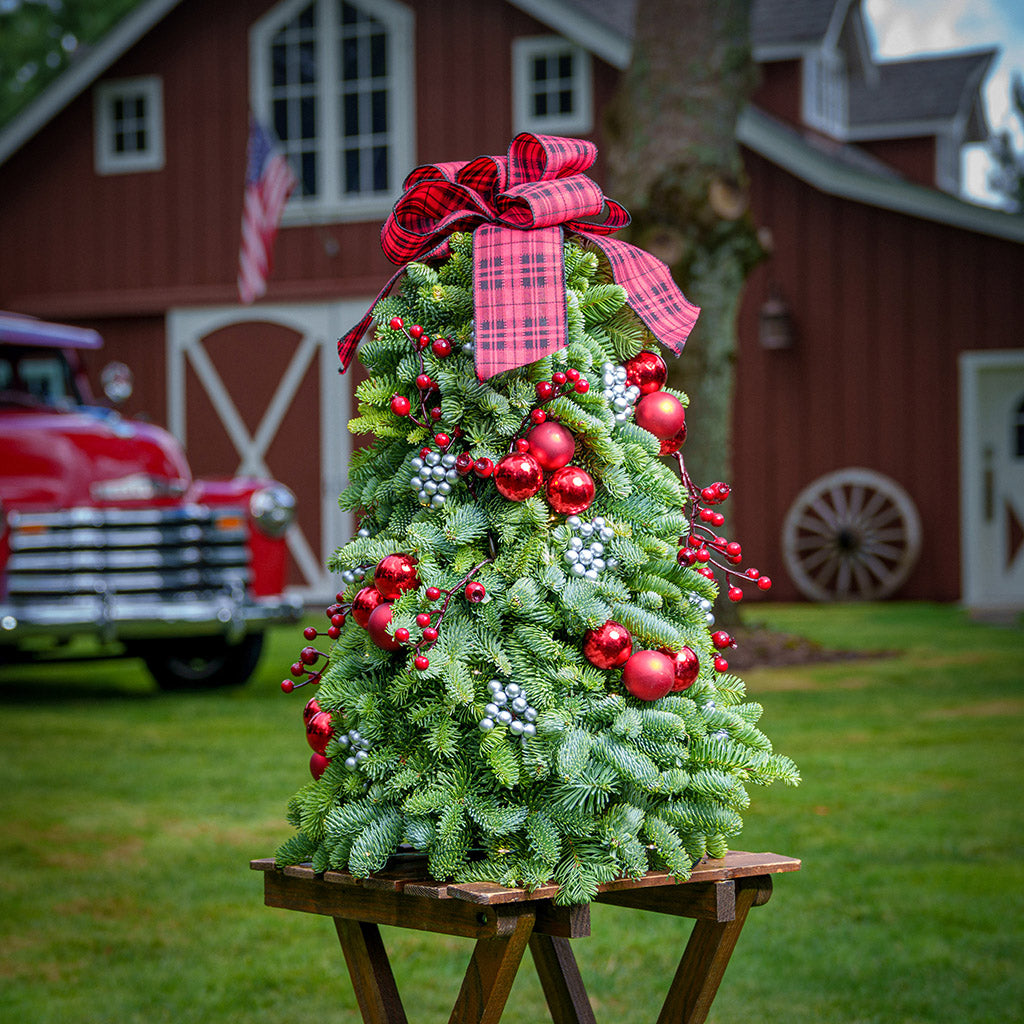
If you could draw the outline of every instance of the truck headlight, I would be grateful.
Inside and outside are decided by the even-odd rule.
[[[254,523],[266,536],[276,538],[284,534],[295,518],[295,497],[292,491],[282,484],[273,484],[254,492],[250,499],[250,514]]]

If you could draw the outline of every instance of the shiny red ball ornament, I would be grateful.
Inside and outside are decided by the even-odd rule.
[[[486,596],[485,586],[477,581],[470,581],[466,586],[464,591],[467,601],[474,603],[479,603],[483,601]]]
[[[658,391],[645,396],[636,405],[634,418],[637,425],[648,431],[661,440],[674,439],[683,428],[685,421],[685,408],[675,397],[666,392]]]
[[[677,653],[665,652],[672,660],[674,671],[674,681],[672,691],[682,691],[690,687],[695,681],[699,673],[700,665],[697,654],[689,646],[685,646]]]
[[[316,697],[311,697],[307,702],[303,710],[303,718],[304,724],[308,725],[310,720],[322,710]]]
[[[314,780],[319,780],[330,763],[330,759],[319,753],[314,752],[311,756],[309,764],[311,774]]]
[[[587,631],[584,638],[583,651],[588,660],[599,669],[610,669],[620,667],[628,660],[632,652],[632,636],[624,626],[612,620],[608,620],[601,627]]]
[[[320,711],[310,719],[306,727],[307,743],[317,753],[323,755],[327,745],[333,733],[332,720],[330,712]]]
[[[545,471],[552,471],[569,465],[575,453],[575,440],[573,434],[558,422],[544,421],[533,427],[526,436],[530,452]]]
[[[386,600],[394,600],[402,594],[418,587],[419,583],[416,571],[416,559],[408,554],[398,553],[387,556],[378,563],[374,576],[374,586]]]
[[[679,451],[687,436],[687,431],[685,423],[673,437],[661,440],[659,451],[660,455],[674,454]]]
[[[506,498],[513,501],[522,501],[537,493],[543,484],[543,470],[533,454],[514,452],[502,458],[494,468],[494,478],[498,491]]]
[[[640,700],[653,701],[662,698],[672,690],[675,682],[675,670],[672,658],[658,651],[644,650],[632,654],[625,663],[623,670],[623,684],[629,693]]]
[[[351,611],[352,616],[362,628],[366,628],[370,615],[376,607],[385,602],[385,598],[375,586],[369,586],[361,589],[352,600]]]
[[[665,361],[657,353],[650,351],[643,351],[625,362],[627,384],[638,387],[642,395],[647,395],[661,390],[667,379],[667,367]]]
[[[392,621],[392,610],[390,604],[384,603],[377,607],[371,614],[368,621],[367,630],[371,639],[379,648],[389,651],[397,650],[401,645],[393,636],[388,633],[388,628]]]
[[[555,512],[568,515],[577,514],[590,507],[594,499],[596,488],[593,480],[586,471],[578,467],[567,466],[555,471],[548,480],[546,491],[548,503]]]

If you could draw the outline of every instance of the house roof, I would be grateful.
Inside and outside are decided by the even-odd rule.
[[[872,206],[1024,244],[1024,218],[1010,216],[1001,211],[973,204],[934,189],[909,182],[886,167],[879,165],[856,147],[833,142],[811,132],[803,133],[749,105],[737,121],[737,138],[742,144],[821,192]]]
[[[947,121],[969,113],[964,108],[976,94],[991,63],[999,53],[995,48],[928,58],[881,62],[877,64],[877,83],[871,84],[859,78],[851,78],[848,87],[850,127],[892,125],[926,121]]]
[[[838,0],[755,0],[751,14],[751,43],[756,48],[784,48],[797,50],[822,41],[832,22]],[[848,7],[850,0],[844,0],[842,7]]]

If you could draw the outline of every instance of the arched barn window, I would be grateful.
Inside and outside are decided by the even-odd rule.
[[[413,161],[413,16],[411,10],[396,0],[285,0],[254,25],[251,34],[251,103],[254,114],[273,129],[300,180],[284,216],[286,223],[348,219],[370,219],[387,214]]]

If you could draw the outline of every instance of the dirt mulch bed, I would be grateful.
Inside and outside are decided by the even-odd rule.
[[[751,626],[739,626],[730,630],[737,643],[736,647],[724,652],[731,670],[740,672],[754,668],[761,668],[829,662],[852,661],[885,656],[887,652],[873,651],[847,651],[830,649],[807,638],[773,631],[763,627]]]

